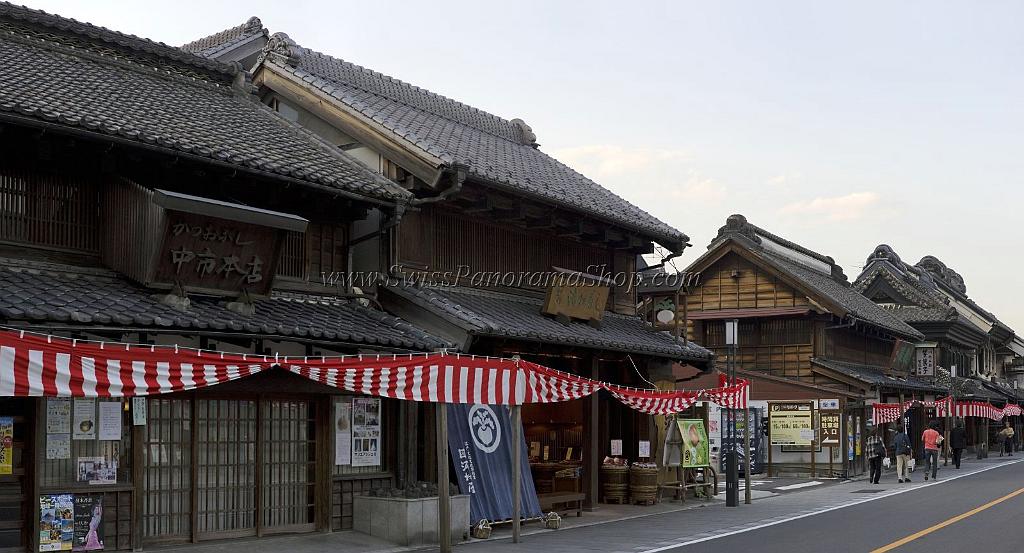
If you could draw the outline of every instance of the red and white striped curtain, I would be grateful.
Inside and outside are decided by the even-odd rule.
[[[908,400],[901,403],[876,403],[872,405],[872,420],[875,425],[894,422],[898,420],[903,414],[907,410],[916,405],[922,405],[926,407],[936,407],[937,416],[943,416],[944,410],[950,401],[949,397],[935,401],[915,400]]]
[[[591,380],[523,360],[440,353],[402,355],[327,357],[285,357],[203,351],[187,348],[82,341],[15,331],[0,331],[0,396],[132,397],[184,391],[223,383],[278,367],[325,385],[356,393],[413,401],[453,403],[513,404],[562,402],[582,398],[605,388],[624,404],[646,413],[663,415],[681,412],[702,398],[730,408],[745,408],[749,394],[749,382],[741,379],[736,385],[707,390],[678,392],[634,389]]]
[[[88,342],[10,331],[0,331],[0,396],[44,396],[123,397],[153,395],[201,388],[233,380],[261,372],[273,366],[273,359],[262,356],[232,354],[167,347]]]

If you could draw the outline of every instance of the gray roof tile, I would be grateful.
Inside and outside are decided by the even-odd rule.
[[[675,250],[687,243],[687,236],[538,149],[532,130],[520,120],[508,120],[438,94],[340,59],[298,46],[282,33],[275,33],[266,47],[263,63],[271,64],[336,100],[341,106],[359,113],[445,163],[467,166],[472,177],[532,198],[589,214],[639,233]]]
[[[259,18],[254,16],[249,18],[245,23],[213,34],[181,46],[182,50],[207,58],[215,58],[220,54],[236,46],[258,37],[268,36],[268,32],[263,26]]]
[[[578,321],[565,324],[541,313],[542,299],[498,292],[456,287],[417,287],[399,285],[388,289],[411,302],[440,316],[475,335],[515,338],[526,340],[652,355],[692,361],[710,361],[713,357],[712,352],[692,342],[678,342],[668,333],[654,330],[640,318],[605,312],[600,330]]]
[[[885,387],[897,389],[943,392],[944,388],[925,379],[912,375],[902,378],[887,376],[885,367],[847,362],[821,358],[813,358],[812,363],[840,373],[877,387]]]
[[[395,317],[360,305],[355,301],[329,297],[281,293],[255,300],[255,315],[247,317],[226,308],[229,299],[204,296],[190,296],[191,304],[186,312],[160,302],[153,292],[106,271],[86,270],[80,273],[73,267],[52,264],[41,270],[29,270],[23,262],[0,258],[0,314],[5,323],[21,321],[111,325],[160,330],[228,330],[248,334],[303,338],[309,336],[375,347],[431,351],[450,345]]]
[[[403,201],[410,195],[404,189],[371,171],[335,147],[282,118],[258,101],[247,85],[232,84],[246,77],[238,67],[211,61],[176,48],[7,3],[0,3],[0,113],[0,118],[32,124],[33,120],[110,136],[126,142],[149,145],[173,153],[223,163],[272,178],[290,178],[313,187],[387,201]]]

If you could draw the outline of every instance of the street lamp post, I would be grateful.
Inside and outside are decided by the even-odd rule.
[[[727,507],[738,507],[738,459],[736,423],[736,408],[728,408],[727,413],[728,428],[727,433],[730,439],[728,455],[726,461],[726,501]],[[736,377],[735,372],[735,360],[738,337],[738,320],[734,319],[725,321],[725,332],[727,351],[727,377],[729,386],[734,386]]]

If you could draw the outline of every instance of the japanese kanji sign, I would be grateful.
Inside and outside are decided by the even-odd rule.
[[[187,287],[209,290],[239,291],[245,289],[256,294],[264,294],[269,290],[274,274],[281,234],[277,229],[194,214],[168,210],[167,225],[156,268],[156,282],[172,285],[177,282]]]

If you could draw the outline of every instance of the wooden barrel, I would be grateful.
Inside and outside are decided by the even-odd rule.
[[[605,502],[625,503],[628,499],[629,495],[629,468],[622,465],[613,465],[607,464],[602,466],[600,475],[602,484],[602,493]]]
[[[658,490],[658,479],[659,469],[655,467],[634,466],[630,468],[629,477],[631,503],[637,503],[652,504],[656,503]]]

